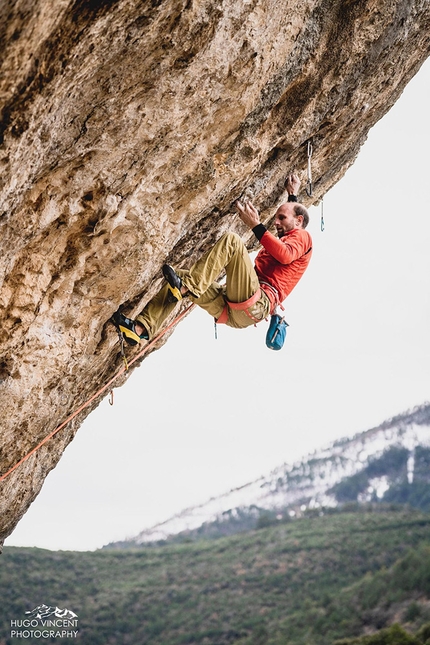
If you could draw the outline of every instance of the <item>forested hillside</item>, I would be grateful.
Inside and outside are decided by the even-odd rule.
[[[378,506],[372,509],[303,518],[259,529],[245,534],[191,543],[80,553],[8,547],[2,556],[0,592],[2,601],[1,645],[17,642],[10,639],[10,619],[24,618],[26,612],[43,603],[68,608],[79,616],[79,640],[86,645],[192,645],[332,645],[337,641],[378,633],[379,640],[362,642],[382,645],[386,643],[425,643],[429,633],[426,624],[430,622],[430,514]]]

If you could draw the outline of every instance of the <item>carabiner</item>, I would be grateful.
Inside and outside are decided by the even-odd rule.
[[[321,231],[322,233],[325,229],[324,215],[323,198],[321,200]]]

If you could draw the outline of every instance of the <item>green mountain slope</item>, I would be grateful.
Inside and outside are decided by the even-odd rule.
[[[430,620],[430,516],[414,511],[381,509],[377,512],[338,513],[330,516],[304,518],[217,540],[125,550],[104,550],[89,553],[53,552],[36,549],[6,548],[2,557],[0,589],[2,602],[0,644],[10,644],[10,619],[24,618],[24,613],[43,603],[71,609],[79,615],[79,640],[87,645],[192,645],[331,645],[337,639],[353,638],[401,622],[414,633]],[[39,638],[25,643],[41,642]]]
[[[414,452],[414,466],[413,481],[408,480],[407,464],[411,453],[406,448],[392,446],[379,457],[370,459],[368,464],[360,472],[345,478],[327,492],[334,495],[338,503],[353,502],[358,500],[368,490],[372,480],[385,477],[387,484],[387,489],[379,500],[375,490],[372,497],[373,502],[386,502],[406,504],[425,512],[430,512],[430,449],[422,446],[417,446]]]

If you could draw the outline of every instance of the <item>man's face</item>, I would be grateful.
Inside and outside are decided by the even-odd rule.
[[[294,203],[290,202],[282,205],[279,207],[275,215],[275,225],[277,232],[279,238],[283,236],[288,232],[298,227],[302,227],[303,216],[294,216]]]

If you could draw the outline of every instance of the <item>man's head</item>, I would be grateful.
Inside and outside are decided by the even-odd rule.
[[[279,238],[295,228],[306,228],[309,222],[309,215],[307,209],[301,204],[294,202],[287,202],[279,207],[275,215],[275,225]]]

